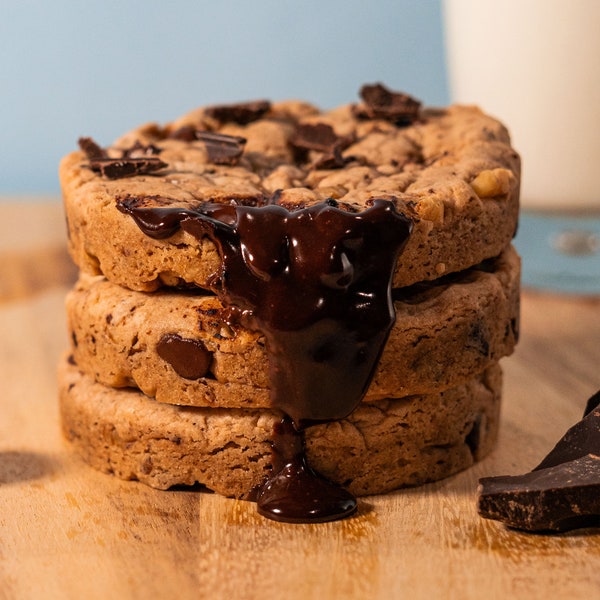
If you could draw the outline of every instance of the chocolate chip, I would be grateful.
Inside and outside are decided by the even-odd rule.
[[[512,527],[532,531],[564,531],[576,528],[600,525],[600,390],[588,401],[583,419],[571,427],[541,463],[529,473],[513,476],[488,477],[480,480],[478,492],[478,509],[481,516],[498,520]]]
[[[184,338],[176,334],[165,334],[161,338],[156,347],[157,352],[159,356],[173,367],[177,374],[186,379],[194,380],[205,376],[208,372],[212,359],[212,354],[200,340]]]
[[[360,91],[360,95],[365,105],[356,109],[358,116],[375,119],[384,119],[393,122],[398,125],[403,126],[408,125],[418,119],[421,106],[421,102],[404,93],[391,91],[380,83],[370,85],[364,85]]]
[[[206,109],[206,114],[211,117],[221,122],[233,122],[244,125],[259,119],[271,109],[271,102],[264,100],[250,102],[213,106]]]

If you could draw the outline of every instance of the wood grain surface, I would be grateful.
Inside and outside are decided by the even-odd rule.
[[[600,531],[591,529],[558,535],[533,535],[510,530],[498,523],[479,518],[474,500],[478,477],[525,472],[535,465],[573,423],[580,419],[587,398],[600,387],[600,300],[557,297],[525,292],[522,299],[522,337],[516,354],[504,360],[505,382],[502,425],[498,447],[490,457],[468,471],[437,483],[361,500],[357,517],[321,525],[284,525],[260,518],[251,503],[226,499],[196,490],[155,491],[135,482],[124,482],[89,469],[64,445],[59,428],[55,374],[58,355],[67,347],[63,299],[76,274],[66,252],[62,210],[59,202],[0,203],[0,599],[6,599],[261,598],[377,599],[392,598],[593,598],[600,593]]]

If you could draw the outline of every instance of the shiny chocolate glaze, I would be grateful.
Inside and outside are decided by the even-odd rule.
[[[342,210],[333,199],[293,211],[276,204],[261,206],[207,203],[197,208],[149,207],[144,198],[126,197],[118,201],[119,209],[132,217],[145,234],[157,238],[169,237],[181,229],[200,239],[206,235],[217,245],[222,259],[222,271],[214,276],[212,288],[227,308],[230,322],[238,322],[265,335],[269,356],[272,407],[282,410],[287,419],[274,432],[274,471],[257,496],[260,512],[271,518],[292,522],[329,520],[346,516],[355,510],[356,502],[344,491],[319,477],[306,463],[303,450],[302,431],[311,424],[344,418],[356,408],[364,396],[395,318],[391,296],[391,279],[397,258],[407,241],[412,227],[412,220],[399,212],[391,200],[374,199],[370,207],[358,213]],[[297,452],[280,437],[290,440],[292,430],[299,436]]]

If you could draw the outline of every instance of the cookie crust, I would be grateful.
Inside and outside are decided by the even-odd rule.
[[[81,372],[64,357],[59,369],[60,409],[64,435],[74,449],[92,467],[127,480],[137,480],[159,489],[199,483],[222,495],[243,498],[264,479],[271,467],[270,441],[274,424],[281,417],[275,411],[256,409],[195,408],[161,404],[132,389],[116,389],[103,386]],[[485,456],[493,448],[497,436],[501,386],[501,370],[497,363],[468,382],[440,393],[385,400],[362,405],[345,419],[309,428],[306,433],[307,457],[312,467],[328,478],[344,486],[355,495],[379,494],[404,486],[417,485],[443,478],[468,467]]]
[[[67,298],[66,306],[73,356],[80,368],[101,383],[114,387],[134,386],[161,402],[185,405],[236,408],[270,406],[268,362],[264,339],[260,333],[227,325],[222,306],[215,296],[165,291],[149,293],[133,292],[99,277],[82,277]],[[365,401],[440,391],[463,383],[499,359],[512,353],[518,337],[520,261],[514,249],[510,248],[497,258],[465,272],[431,283],[395,291],[396,321],[366,396]],[[181,372],[176,361],[162,358],[158,349],[166,335],[201,344],[206,353],[208,370],[195,376]]]

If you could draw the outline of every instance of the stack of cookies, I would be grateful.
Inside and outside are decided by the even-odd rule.
[[[132,131],[105,149],[88,137],[61,162],[60,171],[72,255],[81,273],[66,302],[71,347],[58,369],[63,432],[76,451],[94,468],[158,488],[199,483],[227,497],[253,498],[286,462],[281,440],[302,434],[292,454],[303,454],[304,467],[354,495],[375,494],[443,478],[473,464],[492,450],[497,434],[501,393],[500,359],[513,351],[518,331],[520,261],[511,245],[518,219],[519,161],[504,126],[475,107],[424,108],[415,99],[377,84],[363,87],[356,102],[324,112],[305,102],[254,102],[201,108],[167,125],[148,124]]]

